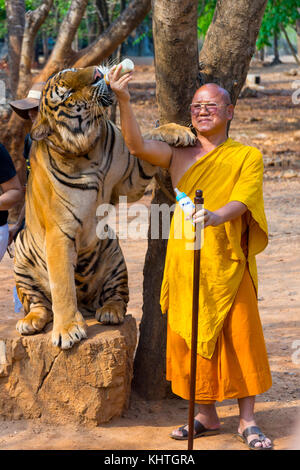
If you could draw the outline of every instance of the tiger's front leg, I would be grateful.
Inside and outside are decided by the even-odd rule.
[[[104,280],[100,299],[100,306],[96,311],[95,317],[100,322],[104,324],[119,324],[123,322],[129,297],[128,282],[128,274],[126,265],[121,248],[117,239],[106,239],[103,243],[102,249],[104,261],[101,266],[104,271],[100,273],[103,280]]]
[[[46,256],[50,287],[52,301],[53,321],[52,342],[55,346],[59,346],[63,349],[68,349],[72,347],[74,343],[78,342],[82,339],[87,337],[87,326],[83,318],[82,314],[78,311],[75,284],[74,272],[76,261],[75,241],[63,234],[59,228],[47,231],[46,236]]]

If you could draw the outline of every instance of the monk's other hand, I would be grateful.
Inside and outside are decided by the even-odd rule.
[[[206,209],[202,209],[196,212],[195,212],[193,216],[192,217],[192,221],[195,223],[200,223],[204,228],[208,226],[217,226],[224,222],[221,216],[215,212],[210,211]]]
[[[129,101],[130,95],[128,88],[128,82],[132,79],[133,71],[120,76],[122,65],[120,64],[117,66],[113,66],[110,70],[108,74],[109,83],[112,90],[117,96],[118,100]]]

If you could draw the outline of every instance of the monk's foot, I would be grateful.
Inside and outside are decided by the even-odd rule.
[[[213,435],[220,433],[220,423],[216,412],[215,410],[208,414],[200,413],[199,412],[196,416],[194,420],[194,437]],[[182,440],[188,439],[188,431],[189,425],[184,425],[173,431],[170,436],[175,439]]]
[[[240,425],[238,429],[238,435],[245,443],[250,449],[259,450],[269,450],[273,448],[271,440],[264,435],[261,430],[256,424],[255,421],[244,423],[246,422],[240,422]]]

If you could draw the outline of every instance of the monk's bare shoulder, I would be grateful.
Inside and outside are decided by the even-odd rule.
[[[172,157],[169,169],[174,188],[184,174],[199,158],[199,149],[195,146],[191,146],[183,148],[182,147],[178,148],[172,147]]]

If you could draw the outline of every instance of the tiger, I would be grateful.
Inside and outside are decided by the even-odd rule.
[[[123,323],[129,299],[128,274],[124,257],[117,237],[98,237],[96,211],[100,204],[117,204],[120,196],[127,196],[127,202],[139,200],[157,171],[156,167],[131,155],[126,146],[119,128],[107,118],[107,111],[115,99],[112,91],[104,79],[105,67],[89,66],[90,67],[65,69],[49,77],[43,89],[37,117],[31,128],[32,146],[30,156],[31,169],[27,184],[26,197],[26,224],[15,241],[14,271],[18,296],[23,304],[25,316],[17,322],[16,329],[22,336],[41,332],[48,323],[52,322],[52,344],[66,350],[87,337],[87,324],[84,317],[93,316],[102,324],[118,324]],[[171,124],[152,130],[147,137],[166,141],[172,145],[189,145],[194,138],[187,128]]]

